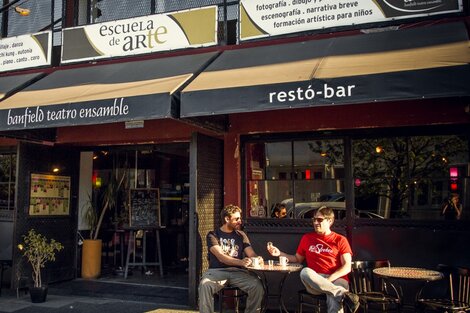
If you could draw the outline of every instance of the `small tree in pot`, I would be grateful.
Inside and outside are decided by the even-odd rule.
[[[45,267],[45,264],[49,261],[55,261],[55,256],[57,252],[63,249],[63,245],[59,242],[53,239],[48,240],[46,237],[32,229],[28,231],[27,235],[23,235],[24,243],[18,245],[19,249],[26,258],[32,267],[32,277],[34,284],[34,286],[30,288],[30,294],[33,302],[44,302],[47,294],[47,286],[43,284],[42,280],[41,269]],[[39,292],[41,295],[38,300],[35,297]]]

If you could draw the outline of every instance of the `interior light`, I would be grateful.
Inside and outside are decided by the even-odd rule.
[[[305,179],[310,180],[311,178],[311,171],[312,170],[308,169],[305,171]]]
[[[18,6],[15,7],[15,12],[16,12],[21,16],[29,16],[31,11],[29,10],[31,9],[22,8]]]
[[[458,173],[458,168],[456,167],[451,167],[449,170],[450,177],[455,178],[457,178],[459,176]]]

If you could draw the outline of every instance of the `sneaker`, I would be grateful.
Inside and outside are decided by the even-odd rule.
[[[351,292],[346,292],[344,295],[344,296],[343,300],[346,305],[351,313],[355,313],[358,309],[360,304],[359,301],[359,296]]]

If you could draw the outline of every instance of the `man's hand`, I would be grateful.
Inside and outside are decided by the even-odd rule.
[[[280,251],[277,247],[270,245],[267,249],[271,256],[280,256],[281,252]]]
[[[250,266],[252,262],[251,258],[247,257],[246,257],[241,260],[242,264],[242,266],[246,267]]]

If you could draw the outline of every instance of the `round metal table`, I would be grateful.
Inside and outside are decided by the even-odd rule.
[[[411,304],[405,304],[403,300],[403,306],[406,307],[414,308],[417,302],[419,296],[424,287],[427,283],[431,281],[435,281],[439,280],[443,278],[443,274],[437,271],[423,268],[413,267],[384,267],[380,268],[373,269],[373,273],[385,279],[404,280],[411,281],[409,280],[418,281],[422,283],[415,293],[415,303]],[[403,299],[403,289],[400,285],[401,298]]]
[[[274,264],[271,268],[266,261],[258,267],[253,267],[251,266],[247,267],[248,270],[254,272],[259,278],[262,282],[265,293],[265,297],[263,302],[262,312],[265,312],[267,308],[269,299],[272,298],[278,300],[279,308],[280,312],[289,312],[286,307],[282,298],[282,294],[284,283],[289,274],[293,272],[298,272],[303,268],[303,264],[293,263],[289,263],[288,265],[284,266],[279,265],[279,262],[274,262]],[[279,273],[281,276],[277,290],[277,293],[273,293],[269,286],[267,279],[267,273]]]

